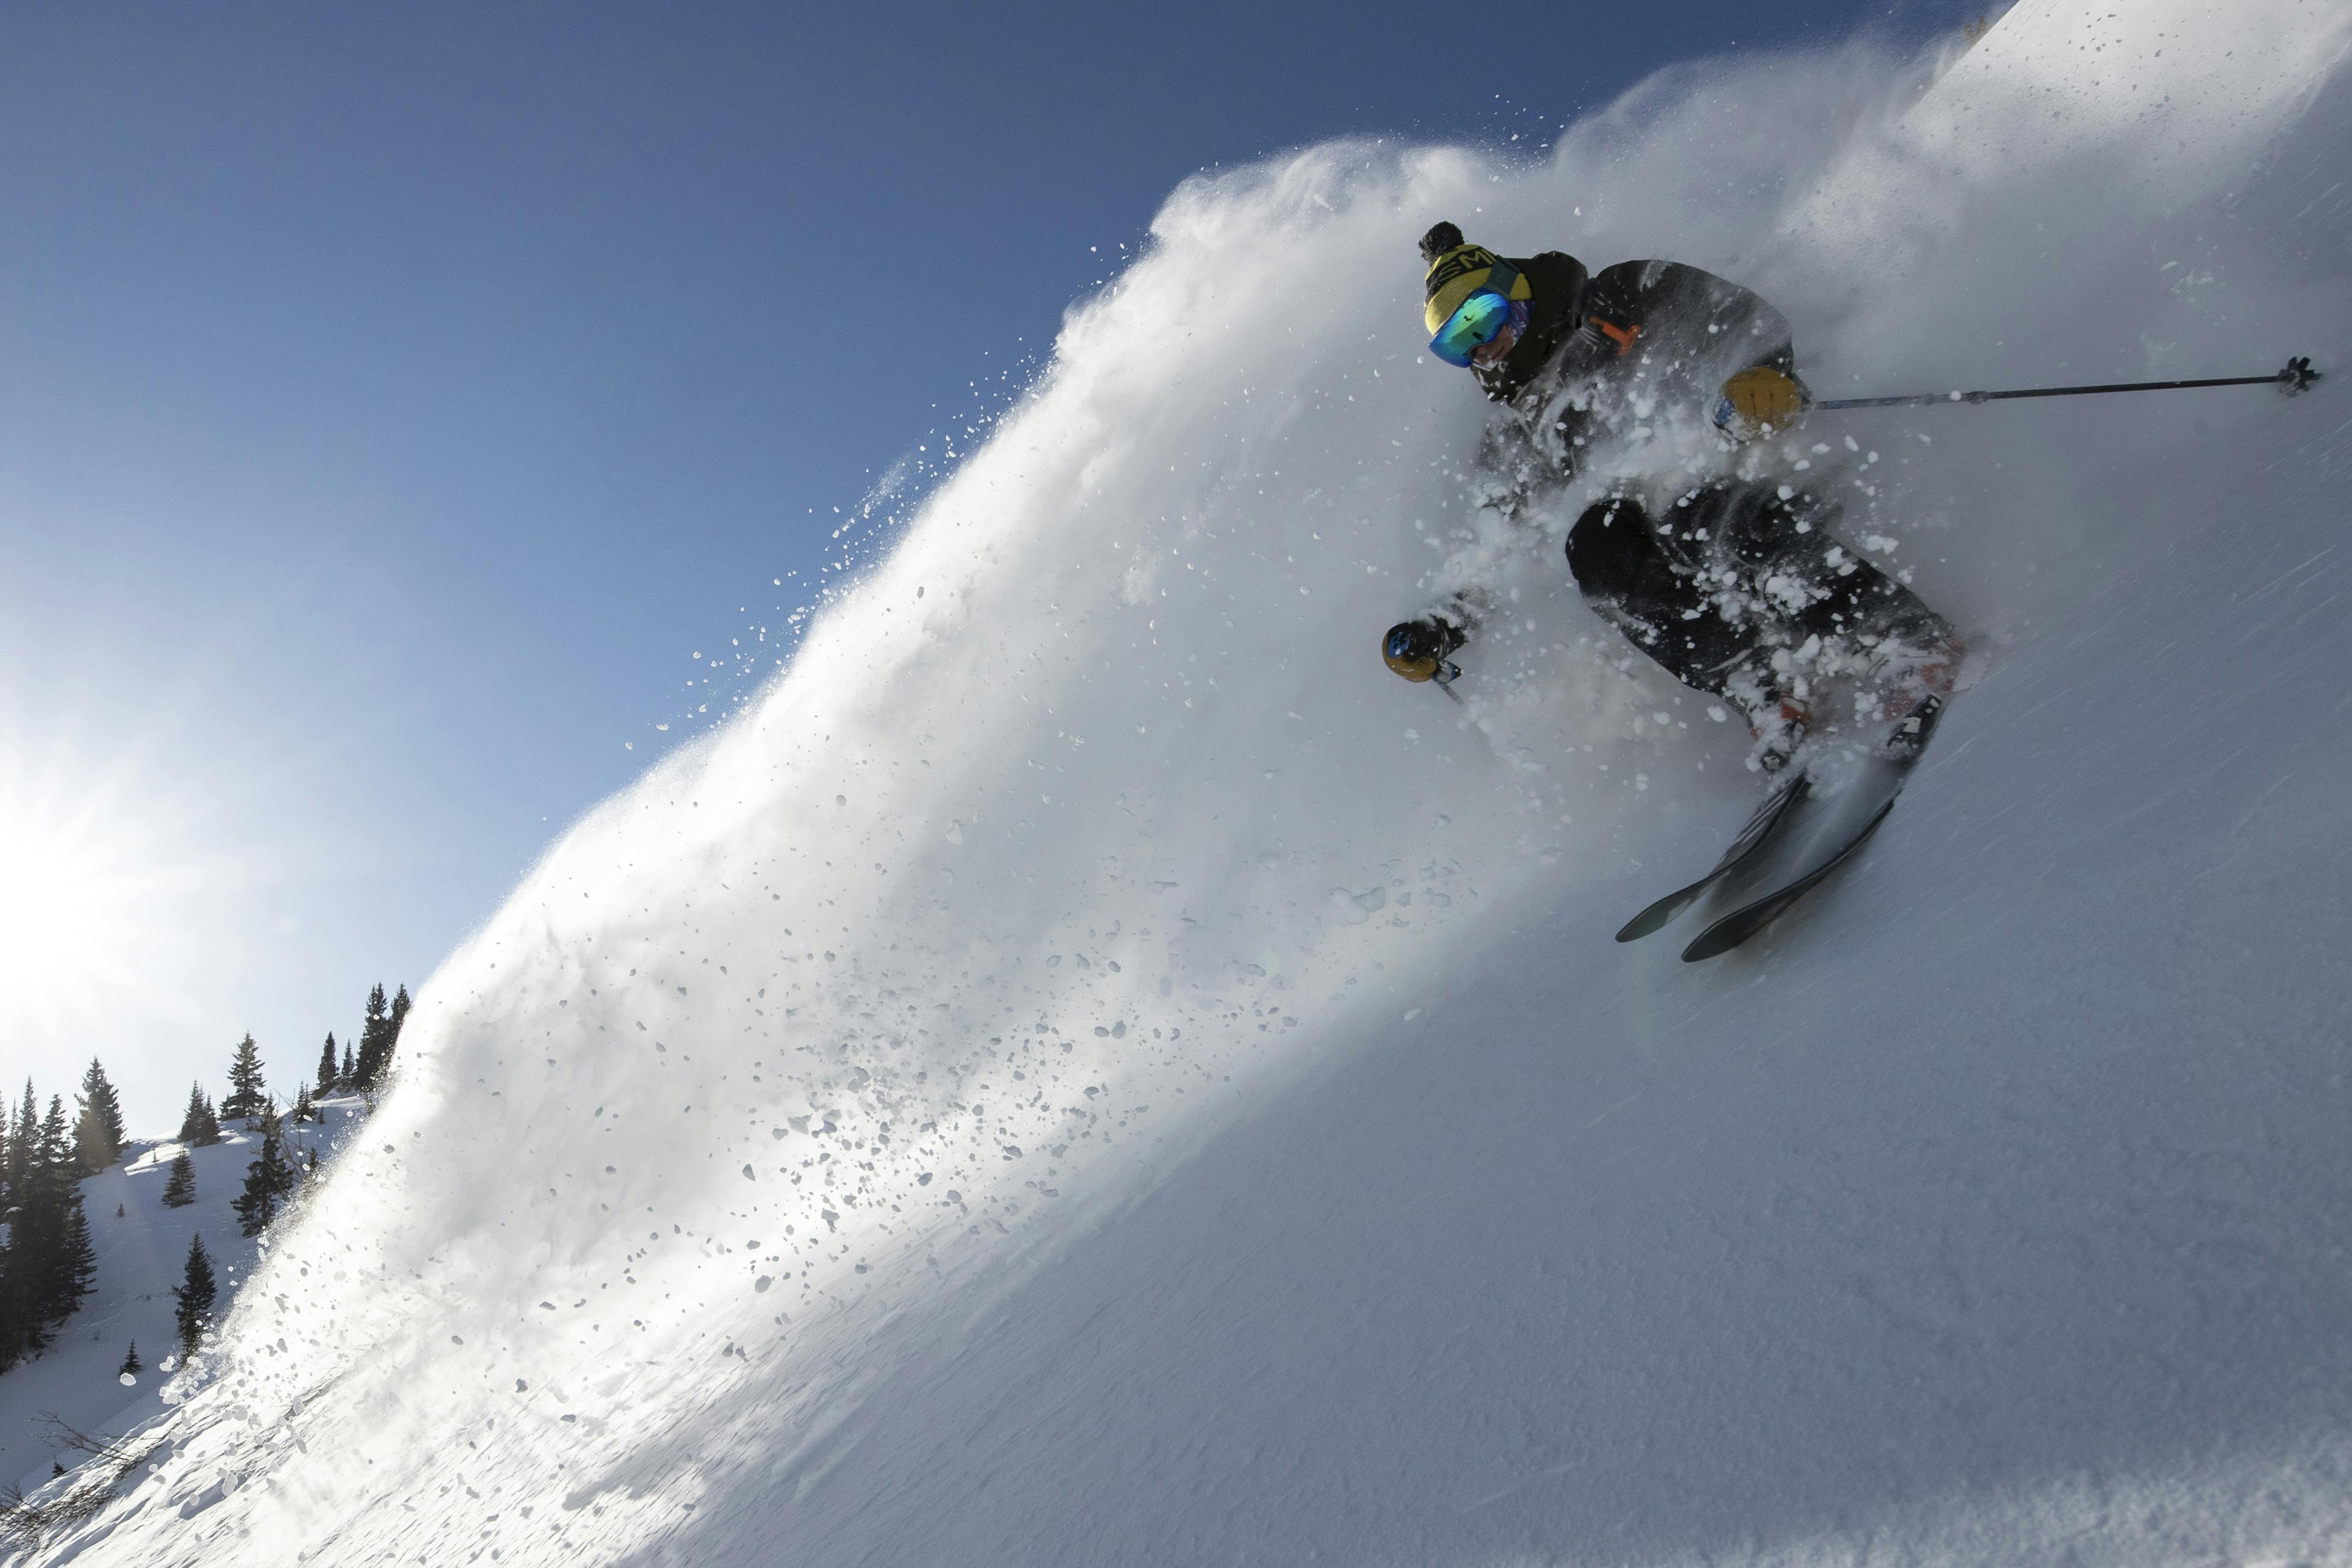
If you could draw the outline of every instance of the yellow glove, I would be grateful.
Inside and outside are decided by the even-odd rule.
[[[1724,384],[1714,415],[1714,423],[1735,441],[1743,442],[1778,432],[1785,434],[1801,423],[1810,401],[1803,386],[1790,376],[1769,367],[1757,367],[1737,373]]]

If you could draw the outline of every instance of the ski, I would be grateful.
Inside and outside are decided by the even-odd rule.
[[[1652,903],[1618,931],[1615,939],[1621,943],[1634,941],[1663,928],[1719,882],[1758,855],[1772,839],[1776,830],[1789,820],[1792,808],[1809,792],[1810,781],[1802,770],[1791,769],[1793,776],[1783,782],[1761,803],[1713,869],[1700,879]]]
[[[1711,923],[1682,954],[1685,962],[1701,961],[1741,945],[1776,919],[1865,844],[1886,817],[1940,721],[1946,705],[1933,695],[1884,733],[1869,756],[1808,746],[1792,762],[1789,776],[1759,805],[1717,863],[1704,877],[1653,903],[1621,927],[1614,939],[1624,944],[1657,932],[1709,893],[1724,888],[1743,898],[1760,884],[1769,889]]]
[[[1757,841],[1734,844],[1741,858],[1715,873],[1757,868],[1736,894],[1745,902],[1707,926],[1682,955],[1687,963],[1717,956],[1751,939],[1858,852],[1874,836],[1904,789],[1945,712],[1944,701],[1931,695],[1879,737],[1876,745],[1862,757],[1824,748],[1805,755],[1803,800],[1781,808],[1761,827],[1750,824]]]
[[[1824,862],[1794,881],[1731,913],[1711,925],[1681,955],[1685,962],[1702,961],[1736,948],[1760,932],[1864,846],[1892,810],[1895,798],[1889,795],[1858,833]]]

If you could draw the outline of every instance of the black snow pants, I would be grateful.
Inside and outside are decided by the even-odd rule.
[[[1686,685],[1727,697],[1749,715],[1786,695],[1802,695],[1811,677],[1853,674],[1867,682],[1897,675],[1907,662],[1949,643],[1954,629],[1906,586],[1884,573],[1828,530],[1835,510],[1801,495],[1783,499],[1776,485],[1724,480],[1685,494],[1657,517],[1631,497],[1611,497],[1587,509],[1569,535],[1565,553],[1581,594],[1597,612]]]

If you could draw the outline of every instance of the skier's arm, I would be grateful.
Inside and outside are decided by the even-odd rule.
[[[1701,269],[1676,263],[1650,260],[1621,263],[1595,275],[1585,293],[1583,350],[1597,364],[1668,343],[1675,355],[1700,353],[1727,360],[1725,372],[1765,366],[1793,376],[1794,360],[1790,329],[1784,316],[1755,292]]]
[[[1571,340],[1563,360],[1585,373],[1633,353],[1655,319],[1682,315],[1689,302],[1677,297],[1688,290],[1673,287],[1688,269],[1666,263],[1636,261],[1613,265],[1592,277],[1585,291],[1582,305],[1583,323]]]
[[[1513,399],[1523,419],[1535,423],[1549,417],[1551,428],[1528,432],[1567,471],[1573,471],[1591,404],[1591,396],[1581,392],[1564,407],[1558,402],[1559,393],[1570,388],[1589,388],[1606,378],[1615,367],[1631,361],[1637,345],[1647,349],[1643,335],[1663,306],[1655,276],[1661,268],[1673,273],[1688,271],[1665,263],[1638,261],[1617,264],[1591,277],[1580,293],[1577,318],[1542,369]]]
[[[1599,275],[1588,293],[1588,325],[1622,356],[1672,336],[1675,352],[1712,357],[1727,374],[1710,411],[1717,424],[1737,442],[1791,428],[1801,420],[1811,396],[1796,374],[1791,330],[1784,316],[1755,292],[1702,270],[1670,262],[1623,263]],[[1598,357],[1605,352],[1598,342],[1586,350]]]

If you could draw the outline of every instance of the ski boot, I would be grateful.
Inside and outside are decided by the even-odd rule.
[[[1807,704],[1791,696],[1769,696],[1763,704],[1749,713],[1751,737],[1755,742],[1748,759],[1748,768],[1777,776],[1788,767],[1806,736],[1811,716]]]
[[[1900,719],[1881,744],[1884,754],[1894,760],[1914,761],[1924,750],[1939,721],[1945,706],[1941,698],[1931,694],[1923,698],[1912,711]]]
[[[1925,748],[1939,721],[1948,699],[1954,692],[1964,649],[1956,638],[1945,638],[1927,652],[1888,695],[1883,706],[1883,716],[1895,722],[1881,745],[1885,756],[1901,760],[1916,759]]]

